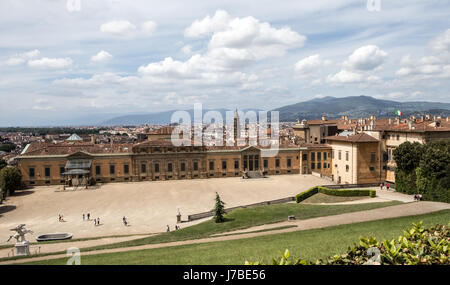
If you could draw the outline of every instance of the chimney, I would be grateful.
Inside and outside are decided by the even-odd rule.
[[[297,124],[300,124],[300,120],[301,119],[297,118]]]
[[[447,115],[446,120],[448,123],[449,121],[449,117]]]
[[[345,116],[343,114],[341,117],[341,120],[345,120]]]
[[[389,118],[388,122],[390,126],[392,123],[392,118]]]
[[[322,115],[322,121],[326,121],[327,119],[326,115]]]
[[[412,121],[409,121],[408,124],[408,128],[411,129],[412,129]]]

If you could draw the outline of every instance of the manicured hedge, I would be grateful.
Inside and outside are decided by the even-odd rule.
[[[298,194],[295,198],[296,198],[296,202],[299,203],[304,200],[318,193],[322,193],[327,195],[338,196],[350,197],[357,196],[363,196],[376,197],[376,190],[361,190],[357,189],[347,190],[339,190],[331,189],[324,187],[320,186],[316,186],[311,188],[304,192]]]

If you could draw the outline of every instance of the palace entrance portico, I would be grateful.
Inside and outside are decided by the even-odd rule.
[[[65,166],[65,172],[61,174],[64,176],[65,180],[64,189],[66,186],[75,188],[82,187],[88,188],[87,187],[89,183],[92,163],[92,160],[89,155],[82,152],[79,152],[68,157],[67,162]]]
[[[261,165],[261,150],[256,147],[252,146],[251,146],[242,150],[241,159],[243,165],[242,165],[244,173],[247,173],[249,177],[258,177],[262,176]]]

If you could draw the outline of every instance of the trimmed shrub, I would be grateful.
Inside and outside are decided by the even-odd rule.
[[[311,188],[308,190],[298,194],[295,197],[297,203],[299,203],[304,200],[318,193],[318,186]]]
[[[347,190],[341,190],[331,189],[324,187],[320,186],[316,186],[316,187],[311,188],[308,190],[297,195],[296,196],[296,202],[299,203],[304,200],[318,193],[335,196],[348,197],[363,196],[376,197],[376,190],[361,190],[357,189]]]

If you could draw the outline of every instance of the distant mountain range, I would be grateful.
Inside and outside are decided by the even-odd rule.
[[[379,117],[391,117],[395,116],[395,112],[398,108],[402,112],[402,116],[408,116],[414,114],[421,114],[442,115],[446,116],[450,115],[450,103],[430,102],[399,102],[388,100],[382,100],[367,96],[354,96],[338,98],[329,96],[285,106],[274,110],[279,111],[280,121],[295,121],[298,119],[311,119],[320,118],[322,114],[330,118],[337,118],[346,115],[351,118],[368,117],[372,115]]]
[[[397,109],[401,110],[403,116],[408,116],[414,114],[425,114],[450,116],[450,103],[430,102],[399,102],[388,100],[382,100],[367,96],[353,96],[338,98],[329,96],[320,98],[281,107],[272,111],[279,111],[279,120],[284,122],[295,121],[298,119],[316,119],[321,117],[321,115],[325,115],[329,118],[338,118],[343,115],[347,115],[351,118],[368,117],[372,115],[379,117],[393,117]],[[175,110],[162,112],[143,114],[137,114],[118,116],[104,121],[99,124],[104,126],[125,125],[160,124],[167,124],[171,123],[171,117]],[[234,111],[226,109],[216,109],[225,119],[226,111]],[[193,120],[193,110],[185,110],[190,114]],[[258,109],[245,109],[241,111],[247,112],[248,110],[259,111]],[[204,109],[203,114],[212,110]]]

